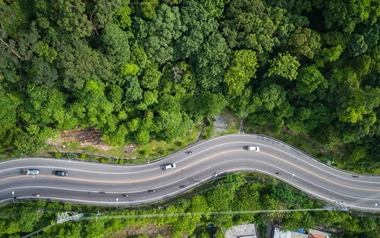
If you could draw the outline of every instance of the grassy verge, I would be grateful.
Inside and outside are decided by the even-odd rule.
[[[268,126],[263,127],[259,127],[251,123],[245,123],[245,128],[247,132],[263,134],[280,140],[297,148],[317,158],[321,161],[326,163],[330,161],[332,165],[338,168],[355,172],[361,173],[365,173],[365,170],[353,165],[349,165],[344,163],[346,154],[347,152],[344,145],[336,145],[331,148],[323,146],[323,145],[316,142],[304,135],[292,132],[284,129],[279,132],[275,132]]]
[[[124,146],[107,146],[105,151],[101,146],[81,146],[79,142],[65,142],[58,148],[52,145],[46,145],[39,151],[38,156],[65,158],[79,159],[103,163],[138,164],[150,162],[167,155],[175,152],[195,142],[201,129],[201,125],[195,125],[191,133],[188,134],[181,138],[179,138],[171,143],[167,143],[162,141],[151,140],[150,144],[138,146],[134,153],[126,154]],[[60,139],[57,135],[56,139]],[[56,152],[60,152],[57,156]]]

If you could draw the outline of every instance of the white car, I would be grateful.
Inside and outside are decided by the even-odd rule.
[[[255,146],[247,146],[247,150],[250,151],[255,151],[259,152],[260,150],[260,148]]]
[[[37,169],[26,169],[21,172],[25,175],[37,175],[41,172]]]
[[[163,170],[172,169],[176,168],[176,165],[173,163],[169,164],[168,164],[163,167]]]

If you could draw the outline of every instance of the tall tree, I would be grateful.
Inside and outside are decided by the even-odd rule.
[[[235,51],[230,67],[225,75],[225,80],[227,84],[228,89],[228,93],[233,95],[240,96],[246,85],[252,78],[256,78],[256,69],[258,65],[256,53],[250,50],[238,50],[240,51]]]
[[[296,57],[292,56],[289,52],[285,53],[279,53],[277,57],[272,60],[270,60],[270,67],[268,70],[268,76],[273,76],[271,75],[279,76],[286,79],[292,80],[296,79],[298,74],[297,70],[300,65]]]

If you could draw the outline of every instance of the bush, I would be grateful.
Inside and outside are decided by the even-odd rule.
[[[105,158],[101,158],[100,161],[102,163],[106,163],[107,161],[107,159]]]
[[[123,159],[119,159],[118,162],[118,164],[122,164],[121,165],[125,163],[125,160]]]
[[[80,157],[81,159],[85,159],[86,158],[86,154],[81,154]]]
[[[149,150],[145,150],[143,153],[143,155],[147,156],[148,154],[149,156],[150,152]]]
[[[56,158],[60,158],[61,157],[61,153],[59,152],[55,152],[54,157]]]

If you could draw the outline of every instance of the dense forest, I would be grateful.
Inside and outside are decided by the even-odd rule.
[[[379,79],[380,75],[380,2],[376,0],[357,1],[333,0],[118,0],[0,0],[0,153],[32,155],[57,131],[78,128],[96,127],[103,132],[103,141],[110,145],[124,145],[130,142],[145,144],[152,138],[170,142],[188,132],[194,124],[219,113],[224,109],[258,126],[270,125],[275,132],[284,128],[309,137],[325,146],[345,144],[349,153],[347,160],[357,164],[379,161],[380,151],[379,142],[380,128],[378,119],[380,99]]]
[[[161,210],[155,205],[144,207],[115,209],[115,207],[90,207],[42,201],[10,204],[0,210],[0,238],[6,237],[17,238],[53,224],[59,212],[72,211],[85,214],[84,220],[61,223],[46,229],[32,237],[54,237],[58,238],[75,237],[89,237],[93,238],[112,237],[135,237],[139,238],[158,237],[169,237],[210,238],[210,231],[207,227],[208,224],[213,224],[218,227],[214,238],[224,238],[223,229],[227,229],[236,224],[249,223],[253,222],[258,228],[261,236],[264,228],[269,220],[282,224],[282,229],[311,228],[322,226],[333,232],[335,238],[355,238],[359,237],[372,238],[378,238],[380,231],[380,219],[367,214],[363,215],[339,211],[314,211],[272,212],[252,213],[248,211],[287,210],[323,208],[320,203],[310,200],[305,194],[296,192],[286,185],[266,176],[256,175],[244,177],[235,174],[218,181],[219,185],[210,189],[211,183],[207,188],[207,192],[198,192],[198,194],[186,194],[183,198],[171,203],[160,204]],[[156,232],[148,234],[143,230],[145,226],[155,227]],[[259,181],[265,178],[265,184]]]

